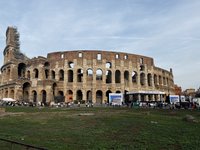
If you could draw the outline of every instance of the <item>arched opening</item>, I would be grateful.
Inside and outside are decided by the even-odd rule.
[[[147,80],[148,78],[147,82],[148,80],[148,86],[152,86],[152,75],[149,73],[147,76]]]
[[[45,78],[48,79],[49,77],[49,69],[45,69]]]
[[[45,62],[44,65],[45,68],[49,68],[50,64],[49,62]]]
[[[119,59],[119,54],[116,54],[115,57],[117,59]]]
[[[107,70],[106,73],[106,83],[112,83],[112,72],[109,70]]]
[[[73,70],[74,66],[74,63],[73,62],[69,62],[68,64],[70,69],[71,67]]]
[[[82,91],[80,90],[78,90],[76,95],[76,99],[77,101],[81,101],[83,96]]]
[[[102,80],[102,77],[103,73],[101,69],[97,69],[96,74],[96,80]]]
[[[60,58],[63,59],[65,55],[63,53],[62,55],[61,53]]]
[[[143,64],[144,63],[144,59],[142,58],[139,59],[140,64]]]
[[[109,103],[109,93],[111,93],[113,92],[109,90],[107,91],[106,91],[107,103]]]
[[[140,75],[140,82],[141,86],[144,86],[145,84],[145,75],[146,74],[142,73]]]
[[[18,77],[21,78],[25,78],[26,66],[26,64],[22,63],[21,62],[18,66]]]
[[[148,101],[153,101],[153,95],[148,95]]]
[[[39,77],[39,73],[38,69],[35,68],[33,71],[33,76],[34,78],[38,78]]]
[[[56,95],[54,99],[55,103],[58,103],[66,101],[65,100],[64,94],[63,91],[58,91],[58,95],[57,96]]]
[[[166,79],[167,78],[163,77],[163,85],[166,85]]]
[[[101,90],[98,90],[96,93],[96,103],[101,104],[102,104],[102,102],[103,96],[101,95],[103,95]]]
[[[140,99],[141,97],[141,101],[145,101],[145,95],[143,94],[141,94]]]
[[[5,98],[8,98],[8,90],[6,90],[5,93]]]
[[[53,69],[51,72],[51,79],[55,80],[55,71]]]
[[[112,68],[112,66],[111,62],[107,62],[106,65],[107,70],[108,69]]]
[[[97,60],[102,60],[102,54],[97,54]]]
[[[73,71],[72,70],[68,70],[68,82],[73,82]]]
[[[14,90],[11,90],[10,93],[10,98],[13,98],[14,100]]]
[[[136,85],[137,81],[137,73],[138,72],[134,71],[132,73],[132,83],[135,83]]]
[[[124,55],[124,59],[127,60],[128,59],[128,55]]]
[[[124,82],[125,86],[128,86],[129,84],[129,73],[130,72],[126,71],[124,73]]]
[[[59,79],[60,81],[64,81],[64,71],[61,69],[59,72]]]
[[[145,71],[145,66],[144,65],[140,65],[140,71]]]
[[[32,91],[33,102],[36,103],[37,101],[37,93],[34,89],[34,91]]]
[[[72,102],[73,100],[73,94],[72,90],[68,90],[67,93],[67,100],[68,102]]]
[[[93,81],[93,70],[92,69],[88,69],[87,72],[87,81]]]
[[[162,85],[162,78],[159,74],[159,85]]]
[[[87,102],[92,102],[92,91],[88,90],[90,91],[87,91]]]
[[[157,76],[158,75],[154,74],[154,85],[157,86],[158,80],[157,81]]]
[[[50,67],[50,63],[49,62],[45,62],[44,65],[45,77],[43,78],[48,79],[49,79],[49,75],[50,73],[49,69]]]
[[[60,96],[64,96],[64,95],[63,91],[58,91],[58,95]]]
[[[54,98],[54,100],[57,93],[57,84],[55,83],[53,83],[52,88]]]
[[[166,83],[168,87],[169,84],[169,80],[170,79],[166,78]]]
[[[115,75],[115,83],[121,83],[121,72],[118,70],[116,70]]]
[[[83,56],[83,55],[80,51],[78,54],[79,59],[80,58],[84,57]]]
[[[11,79],[10,78],[10,67],[7,71],[6,77],[7,75],[7,80]]]
[[[41,91],[41,95],[42,105],[43,103],[46,107],[46,104],[47,106],[46,99],[47,94],[45,90],[43,90]]]
[[[83,70],[82,69],[78,69],[77,72],[77,82],[82,82],[83,78]]]
[[[29,101],[29,97],[30,89],[31,86],[29,82],[25,82],[23,85],[23,100],[27,102]]]
[[[116,93],[121,93],[121,91],[117,90]]]

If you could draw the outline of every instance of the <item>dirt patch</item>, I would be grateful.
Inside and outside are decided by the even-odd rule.
[[[23,112],[12,113],[10,112],[4,112],[2,113],[1,111],[0,116],[0,117],[11,116],[20,116],[26,114]]]
[[[5,108],[0,108],[0,114],[3,113],[5,113]]]
[[[173,111],[170,111],[170,112],[166,114],[172,116],[177,116],[178,115],[177,112]]]
[[[150,115],[150,111],[145,111],[147,112],[142,112],[143,115]]]
[[[81,113],[77,116],[93,116],[95,114],[93,113]]]
[[[185,115],[187,116],[183,117],[183,121],[194,123],[198,123],[199,122],[195,119],[196,118],[191,115]]]

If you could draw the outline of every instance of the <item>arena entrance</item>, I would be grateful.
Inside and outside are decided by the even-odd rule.
[[[34,91],[32,91],[33,101],[35,104],[37,101],[37,93],[34,89]]]
[[[72,102],[73,100],[73,91],[72,90],[68,90],[67,93],[67,102]]]
[[[92,91],[87,91],[87,102],[92,102]]]
[[[29,101],[29,96],[30,88],[31,86],[29,82],[25,82],[23,85],[23,100],[27,102]]]
[[[102,104],[102,98],[103,100],[102,91],[98,90],[96,93],[96,103],[101,104]]]
[[[46,100],[46,95],[47,95],[45,90],[42,90],[41,92],[42,104],[44,104],[46,106],[47,105]]]
[[[81,90],[78,90],[76,94],[76,100],[81,101],[83,97],[83,95]]]
[[[109,105],[109,93],[111,93],[113,92],[109,90],[106,92],[107,102]]]

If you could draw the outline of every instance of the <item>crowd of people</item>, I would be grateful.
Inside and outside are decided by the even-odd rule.
[[[91,101],[86,102],[81,104],[79,100],[77,103],[71,102],[61,102],[57,103],[53,102],[47,103],[39,102],[35,103],[37,102],[16,101],[6,101],[0,100],[0,106],[21,106],[38,107],[36,106],[42,107],[46,107],[44,106],[51,107],[112,107],[110,106],[115,107],[117,106],[112,105],[112,103],[109,104],[109,103],[96,104]],[[169,109],[200,109],[200,105],[198,103],[194,102],[188,102],[188,101],[172,103],[168,103],[160,101],[135,101],[137,102],[121,103],[123,104],[117,107],[122,107],[139,108],[152,108]]]

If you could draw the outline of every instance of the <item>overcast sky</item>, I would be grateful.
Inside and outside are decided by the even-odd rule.
[[[3,62],[3,52],[5,45],[5,33],[8,26],[17,26],[20,33],[21,51],[31,58],[35,56],[46,56],[50,52],[70,50],[104,50],[124,52],[143,55],[153,57],[156,66],[168,70],[172,67],[173,71],[175,83],[182,87],[184,90],[188,88],[199,88],[200,84],[200,8],[200,0],[0,0],[0,48],[1,52],[0,56],[1,66]]]

